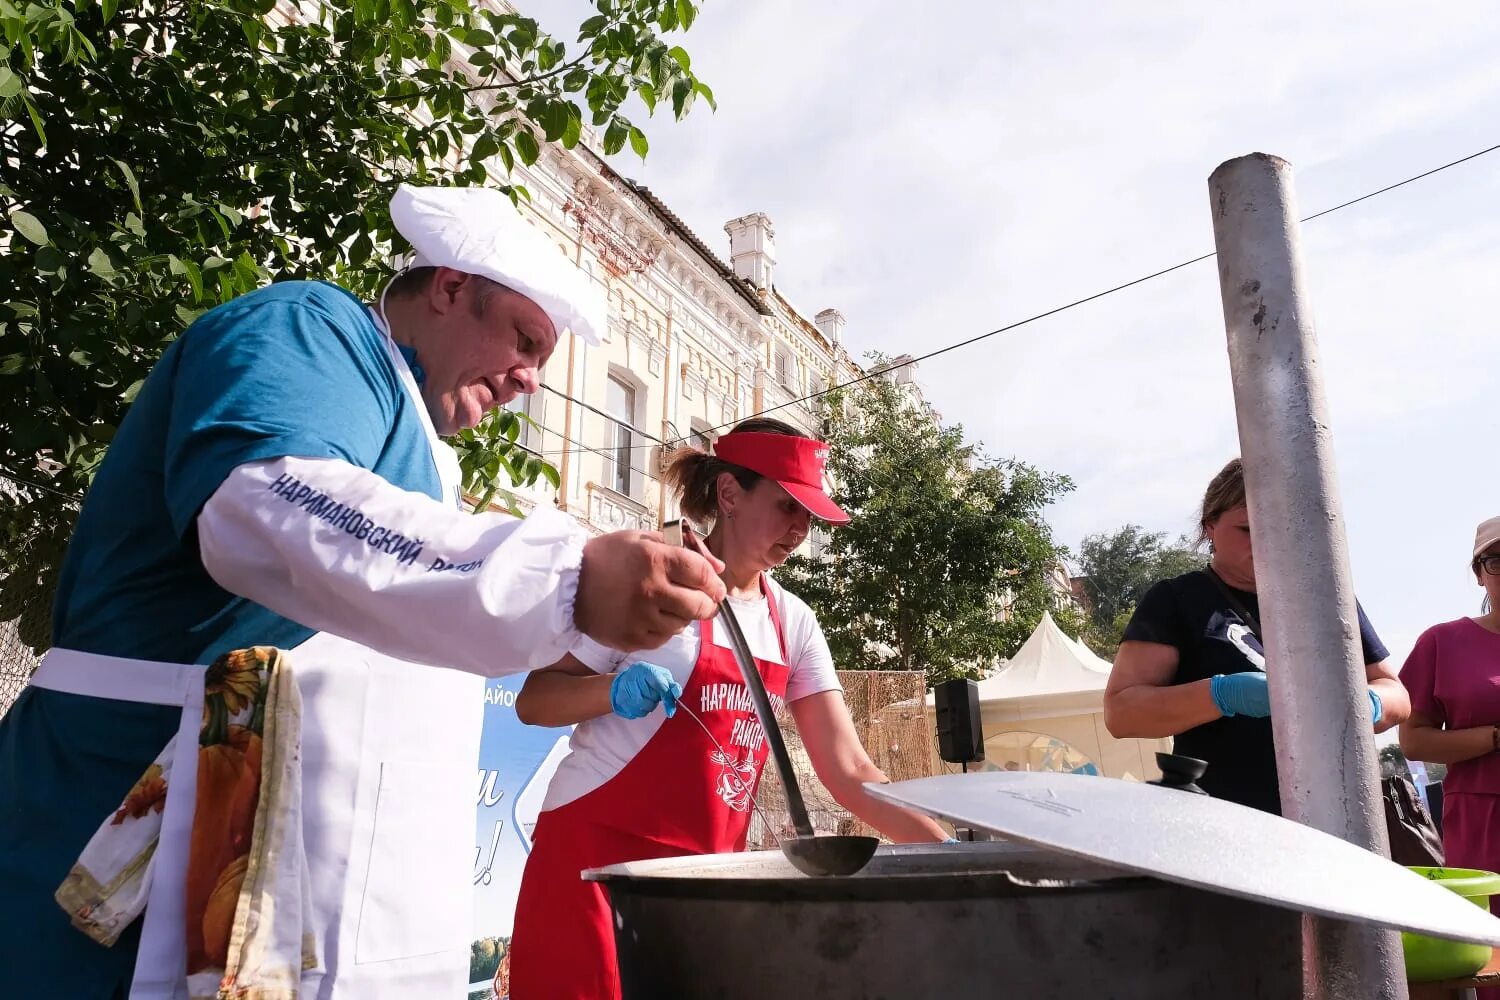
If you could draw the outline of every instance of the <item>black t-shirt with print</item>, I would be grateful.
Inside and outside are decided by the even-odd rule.
[[[1180,657],[1173,685],[1263,668],[1263,647],[1215,584],[1205,573],[1197,571],[1154,584],[1141,598],[1123,636],[1123,641],[1142,641],[1174,646]],[[1221,718],[1181,733],[1174,741],[1174,753],[1206,760],[1210,764],[1199,785],[1211,795],[1277,814],[1281,813],[1271,720],[1236,716]],[[1361,608],[1358,614],[1365,663],[1379,663],[1389,655]],[[1258,595],[1236,589],[1231,592],[1254,617],[1259,619]]]

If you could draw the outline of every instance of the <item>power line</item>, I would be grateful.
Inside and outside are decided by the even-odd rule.
[[[1214,257],[1217,252],[1209,252],[1154,272],[921,355],[910,358],[816,392],[756,412],[741,419],[753,419],[793,406],[807,403],[832,393],[971,345],[1164,276]],[[1304,223],[1315,220],[1499,150],[1500,144],[1496,144],[1309,215],[1298,221]],[[670,447],[690,442],[692,436],[710,435],[734,426],[743,421],[735,420],[663,443]]]
[[[79,502],[83,501],[83,496],[68,493],[38,482],[18,478],[9,473],[0,472],[0,480],[4,480],[14,484],[40,490],[45,492],[70,501]]]

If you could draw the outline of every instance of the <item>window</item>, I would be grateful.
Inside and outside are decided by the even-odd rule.
[[[790,384],[793,361],[791,354],[784,346],[777,345],[774,354],[775,376],[778,383],[785,386]]]
[[[523,421],[519,442],[523,448],[539,452],[542,448],[542,437],[545,418],[545,398],[547,390],[539,388],[537,392],[532,394],[520,394],[504,405],[505,409],[522,414],[529,418],[535,425]]]
[[[606,410],[610,417],[610,436],[607,446],[612,467],[611,487],[617,492],[627,496],[631,494],[631,476],[633,435],[631,427],[635,412],[636,388],[611,375],[608,380],[606,400]]]
[[[690,422],[690,433],[689,442],[692,447],[705,452],[709,451],[715,438],[707,421],[696,418],[692,418]]]

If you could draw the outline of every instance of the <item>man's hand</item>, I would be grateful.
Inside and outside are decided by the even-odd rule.
[[[592,539],[585,545],[574,612],[575,622],[581,632],[605,646],[624,651],[656,649],[692,621],[712,617],[726,593],[718,574],[723,566],[695,552],[666,544],[656,532],[620,531]]]

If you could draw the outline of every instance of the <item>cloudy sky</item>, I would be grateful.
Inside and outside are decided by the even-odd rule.
[[[1293,162],[1304,215],[1500,142],[1500,5],[1458,1],[1420,10],[1408,3],[909,3],[760,0],[708,4],[683,43],[719,100],[717,115],[701,104],[687,122],[651,121],[649,159],[617,156],[617,168],[654,188],[706,241],[727,253],[726,219],[765,210],[777,228],[778,288],[807,315],[832,305],[845,313],[851,350],[921,354],[1212,250],[1206,178],[1220,161],[1251,151],[1275,152]],[[1476,521],[1500,512],[1500,471],[1494,445],[1500,397],[1493,304],[1500,292],[1500,151],[1308,225],[1303,232],[1358,593],[1398,662],[1424,627],[1476,611],[1480,595],[1465,567]],[[989,450],[1072,476],[1077,489],[1050,513],[1058,540],[1076,549],[1083,536],[1131,522],[1174,534],[1190,530],[1205,482],[1238,448],[1216,271],[1209,261],[921,365],[919,379],[935,406]],[[583,16],[578,0],[540,0],[525,7],[561,36]]]

